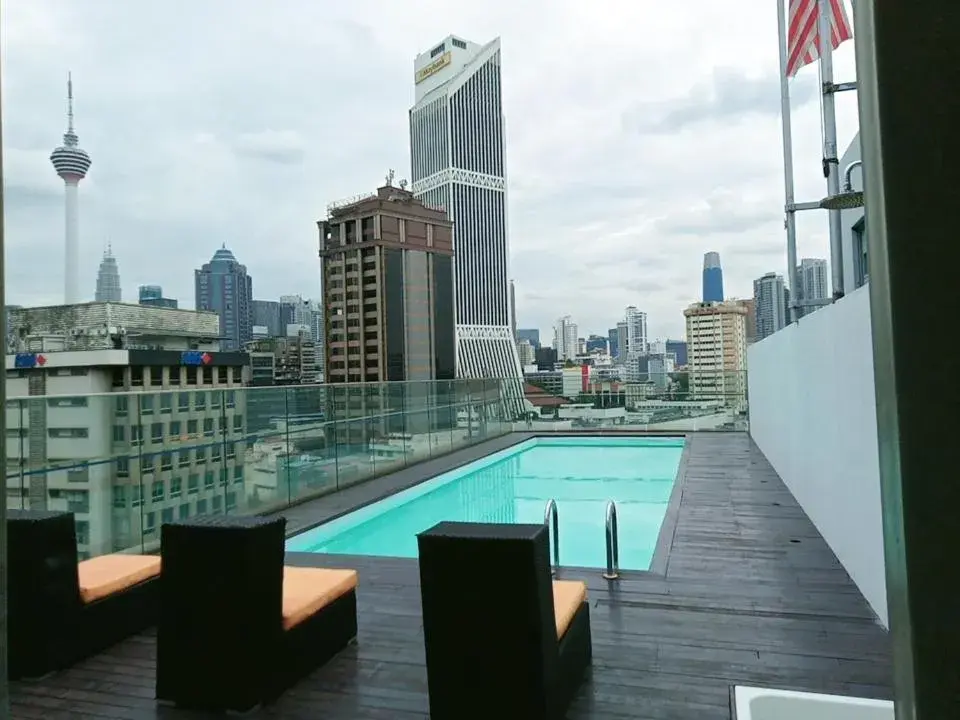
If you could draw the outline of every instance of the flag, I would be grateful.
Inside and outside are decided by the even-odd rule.
[[[787,65],[787,76],[792,77],[804,66],[812,63],[819,58],[820,41],[819,34],[819,2],[829,2],[832,47],[835,51],[841,43],[852,38],[852,29],[843,0],[789,0],[787,43],[788,58]]]

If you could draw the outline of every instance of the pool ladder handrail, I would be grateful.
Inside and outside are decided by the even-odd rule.
[[[606,507],[605,533],[606,539],[606,570],[602,575],[605,579],[610,580],[619,579],[620,575],[619,566],[618,521],[616,505],[613,500],[609,500]]]
[[[560,554],[558,513],[556,504],[554,498],[547,501],[544,514],[544,524],[548,526],[548,533],[552,530],[552,534],[553,562],[551,566],[551,574],[555,576],[560,563],[559,558]]]

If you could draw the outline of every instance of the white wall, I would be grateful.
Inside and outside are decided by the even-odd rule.
[[[885,626],[888,618],[885,581],[869,297],[867,285],[748,348],[748,377],[751,435],[852,578]]]

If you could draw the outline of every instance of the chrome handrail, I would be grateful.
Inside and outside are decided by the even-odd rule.
[[[620,576],[619,568],[618,523],[616,506],[615,501],[611,500],[607,502],[606,511],[605,532],[606,538],[606,570],[603,574],[604,578],[609,580],[618,579]]]
[[[558,511],[554,499],[549,499],[546,505],[544,516],[544,524],[548,526],[548,533],[551,527],[553,536],[552,540],[553,554],[553,561],[551,569],[551,574],[555,575],[560,563],[559,557],[560,553]]]

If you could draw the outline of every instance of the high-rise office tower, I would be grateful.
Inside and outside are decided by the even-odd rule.
[[[455,378],[455,330],[452,300],[454,259],[451,224],[442,209],[430,207],[413,198],[411,191],[388,184],[371,194],[328,206],[328,217],[318,223],[320,234],[319,251],[323,268],[323,286],[326,311],[326,378],[329,383],[450,380]],[[406,399],[414,404],[414,395],[407,393]]]
[[[574,323],[569,315],[557,319],[554,329],[554,347],[557,352],[558,359],[562,361],[572,360],[578,355],[578,326]]]
[[[762,340],[788,324],[786,287],[782,276],[771,272],[754,281],[754,308],[756,320],[756,340]]]
[[[91,165],[92,161],[88,153],[78,146],[78,137],[74,129],[72,77],[68,74],[68,127],[63,137],[63,144],[52,152],[50,159],[59,177],[65,182],[65,215],[64,302],[68,304],[80,303],[79,278],[79,203],[78,194],[79,182],[84,179]]]
[[[818,258],[803,258],[797,268],[797,278],[798,282],[797,299],[803,301],[811,301],[824,300],[829,297],[829,291],[827,271],[827,260]],[[817,309],[817,305],[801,306],[801,317]]]
[[[118,303],[122,301],[122,292],[118,265],[111,248],[108,244],[100,264],[96,283],[95,302],[113,302]]]
[[[247,273],[246,267],[238,262],[231,251],[224,246],[216,251],[210,262],[195,271],[196,309],[216,312],[220,317],[221,339],[221,350],[240,350],[252,339],[253,307],[252,279]]]
[[[511,326],[509,282],[506,179],[501,78],[501,50],[499,37],[482,46],[450,35],[414,60],[415,104],[409,112],[413,193],[427,204],[445,208],[454,225],[456,350],[458,376],[464,377],[521,378],[521,370]]]
[[[647,314],[630,305],[625,311],[624,321],[626,325],[626,342],[625,347],[621,347],[621,357],[636,357],[647,353],[648,349],[647,344],[648,339],[647,332]]]
[[[704,254],[702,277],[702,302],[722,302],[724,298],[723,285],[723,277],[719,253],[712,251]]]

